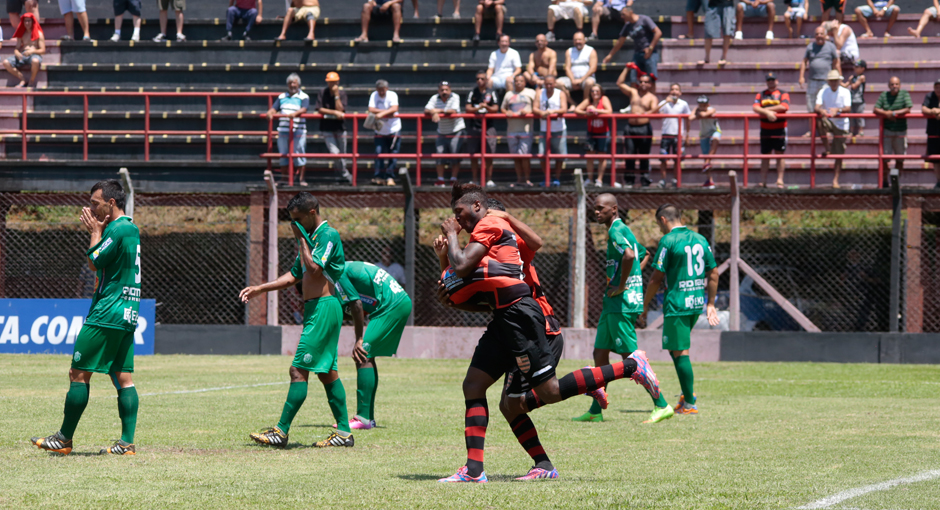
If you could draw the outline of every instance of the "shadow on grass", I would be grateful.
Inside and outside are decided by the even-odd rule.
[[[438,479],[446,477],[448,475],[441,475],[419,474],[403,474],[396,476],[400,479],[408,481],[437,481]]]
[[[649,413],[652,411],[650,410],[620,410],[621,413]]]
[[[305,444],[298,442],[289,442],[284,448],[280,448],[276,446],[260,444],[258,443],[253,442],[244,444],[247,447],[253,447],[257,449],[270,450],[272,451],[285,450],[302,449],[313,448],[313,444]]]

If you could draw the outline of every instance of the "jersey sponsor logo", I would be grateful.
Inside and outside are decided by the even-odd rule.
[[[323,255],[320,260],[322,261],[320,262],[326,263],[330,255],[334,245],[331,241],[328,241]]]
[[[680,280],[678,283],[678,288],[685,291],[696,290],[704,288],[706,284],[706,279],[695,279],[693,280]]]
[[[666,253],[666,249],[664,246],[664,248],[660,250],[659,256],[657,258],[657,264],[661,266],[664,264],[665,257]]]
[[[102,251],[109,247],[113,242],[112,238],[108,237],[104,242],[98,249],[94,251],[92,255],[92,259],[95,260],[99,257],[101,251]]]
[[[369,296],[361,294],[359,294],[359,295],[361,302],[370,306],[375,306],[378,304],[378,300],[376,298]]]
[[[140,302],[141,290],[142,289],[131,287],[124,286],[122,290],[122,299],[129,301],[135,301]]]
[[[531,366],[530,361],[527,355],[522,355],[515,358],[518,366],[521,372],[525,373],[529,372]]]
[[[705,297],[701,296],[689,296],[684,299],[685,309],[700,309],[705,306]]]
[[[131,307],[127,307],[123,309],[123,316],[124,320],[131,323],[136,325],[138,318],[138,312]]]

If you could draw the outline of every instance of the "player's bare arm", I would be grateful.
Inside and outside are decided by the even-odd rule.
[[[715,299],[717,291],[719,276],[717,268],[712,268],[706,276],[708,281],[707,286],[707,292],[708,298],[706,312],[707,320],[711,326],[715,326],[719,325],[720,321],[718,317],[715,305]]]
[[[89,248],[93,247],[100,242],[105,228],[111,219],[110,215],[106,215],[103,220],[99,221],[95,215],[91,208],[86,207],[82,209],[80,220],[91,235]],[[97,270],[91,259],[86,257],[88,261],[88,267],[93,271]]]
[[[364,319],[364,311],[360,300],[356,300],[349,303],[348,307],[349,313],[353,321],[356,341],[352,353],[352,358],[356,364],[364,364],[368,362],[368,354],[363,347]]]
[[[640,316],[644,322],[648,313],[650,304],[658,292],[665,277],[665,273],[655,270],[646,289],[644,297],[644,301],[643,312]]]
[[[607,296],[612,297],[622,294],[626,289],[627,282],[630,276],[634,262],[636,258],[635,252],[628,246],[624,249],[624,253],[620,263],[620,279],[618,283],[618,287],[609,291]]]
[[[300,280],[296,278],[289,272],[270,282],[256,286],[250,286],[241,290],[239,294],[239,298],[241,302],[246,303],[251,299],[267,292],[283,290],[289,288],[294,285]]]
[[[644,257],[641,261],[640,263],[640,267],[641,271],[645,269],[647,265],[648,265],[651,258],[649,253],[648,250]]]
[[[470,243],[461,250],[457,236],[461,228],[459,224],[455,218],[448,218],[441,226],[442,232],[446,237],[447,241],[448,257],[450,263],[457,276],[464,277],[469,276],[479,264],[485,255],[487,250],[484,246],[478,243]]]

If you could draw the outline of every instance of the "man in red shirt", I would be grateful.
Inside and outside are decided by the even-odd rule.
[[[771,72],[766,75],[767,89],[757,94],[753,106],[753,111],[761,116],[760,125],[760,143],[762,155],[770,155],[771,153],[784,154],[787,146],[787,122],[785,118],[780,118],[778,114],[785,113],[789,110],[790,98],[788,92],[783,91],[778,88],[775,74]],[[777,174],[776,187],[784,188],[783,176],[785,168],[783,158],[777,158]],[[770,159],[761,159],[761,186],[766,188],[767,182],[766,176],[769,168]]]

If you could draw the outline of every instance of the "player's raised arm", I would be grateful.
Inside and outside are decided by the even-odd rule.
[[[526,224],[505,211],[498,210],[490,206],[486,215],[498,217],[507,220],[515,233],[520,236],[528,248],[533,252],[537,252],[543,245],[543,241],[539,235]]]
[[[443,235],[439,235],[433,242],[433,247],[438,257],[439,261],[440,269],[442,272],[446,270],[449,265],[448,252],[448,244],[446,239]]]
[[[89,249],[94,247],[100,243],[102,236],[104,230],[111,218],[108,214],[103,220],[99,221],[90,207],[84,207],[80,216],[80,220],[91,235]],[[89,270],[98,271],[91,257],[87,257]]]
[[[461,228],[456,219],[451,217],[444,221],[441,227],[442,233],[446,236],[447,242],[447,253],[450,264],[457,276],[464,277],[469,276],[477,268],[487,251],[487,247],[475,242],[471,242],[461,250],[457,236]]]

